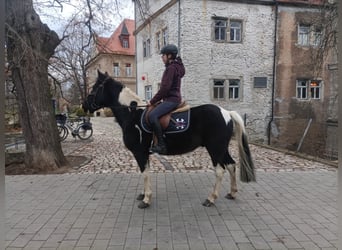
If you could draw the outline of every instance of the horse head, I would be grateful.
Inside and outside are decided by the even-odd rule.
[[[102,73],[98,70],[98,78],[93,86],[92,90],[85,101],[83,102],[82,107],[86,113],[88,110],[92,113],[97,110],[105,107],[114,108],[120,106],[125,106],[129,107],[134,106],[134,107],[146,105],[134,92],[127,87],[122,84],[111,77],[106,73]]]
[[[103,73],[98,70],[98,76],[96,81],[92,88],[91,92],[83,103],[82,106],[85,112],[89,111],[92,113],[97,110],[101,108],[107,107],[111,108],[124,105],[130,106],[132,102],[139,103],[141,102],[138,96],[122,84],[111,77],[107,73]]]

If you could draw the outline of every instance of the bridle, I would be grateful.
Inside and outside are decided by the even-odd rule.
[[[110,78],[108,75],[99,85],[94,92],[94,90],[90,91],[92,92],[88,95],[86,102],[88,106],[95,110],[102,108],[103,106],[96,104],[96,98],[99,93],[99,91],[101,91],[100,94],[103,94],[104,92],[104,86],[105,84]],[[93,101],[92,103],[89,103],[88,98],[91,97],[92,97]]]

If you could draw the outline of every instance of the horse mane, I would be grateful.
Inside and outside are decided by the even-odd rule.
[[[119,99],[118,100],[121,105],[130,106],[132,102],[136,102],[138,106],[146,106],[146,104],[142,99],[141,101],[140,97],[129,88],[123,84],[121,82],[121,84],[123,87],[119,95]]]

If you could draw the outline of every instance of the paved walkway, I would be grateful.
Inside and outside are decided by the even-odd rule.
[[[229,188],[229,175],[225,176],[221,193],[214,207],[206,208],[201,205],[213,187],[215,177],[209,158],[202,149],[186,155],[174,157],[152,156],[152,178],[153,200],[150,208],[143,210],[137,208],[138,203],[135,199],[143,187],[143,179],[131,154],[124,148],[121,138],[121,132],[111,118],[93,118],[94,135],[92,140],[85,142],[69,138],[62,146],[66,154],[79,155],[86,155],[92,160],[75,170],[73,174],[35,176],[6,176],[7,233],[6,237],[7,249],[66,249],[92,249],[96,250],[115,249],[149,250],[180,249],[325,249],[337,249],[337,170],[328,165],[256,146],[251,146],[257,171],[257,182],[252,184],[238,183],[239,190],[237,199],[232,201],[224,198]],[[231,147],[231,153],[236,160],[236,147]]]

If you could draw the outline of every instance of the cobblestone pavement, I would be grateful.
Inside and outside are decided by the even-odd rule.
[[[93,118],[92,121],[94,128],[94,136],[92,141],[81,141],[77,139],[68,138],[63,144],[66,154],[81,155],[86,155],[92,158],[90,162],[78,169],[78,173],[113,173],[121,172],[130,173],[134,172],[139,173],[139,168],[133,156],[125,147],[122,140],[122,133],[120,128],[113,118]],[[303,158],[251,144],[250,145],[257,171],[272,172],[282,172],[301,171],[316,170],[320,169],[330,171],[335,171],[337,169],[326,164],[315,161],[311,161]],[[205,148],[197,148],[194,152],[183,155],[175,156],[167,156],[151,155],[151,171],[156,172],[205,172],[214,170],[209,156]],[[233,141],[229,149],[233,158],[238,162],[238,153],[235,141]]]
[[[97,250],[108,249],[156,250],[207,249],[337,249],[337,170],[329,165],[257,146],[251,144],[251,149],[257,169],[257,183],[238,183],[238,195],[236,200],[228,200],[223,197],[229,190],[229,175],[225,175],[220,195],[214,207],[205,208],[200,204],[212,190],[215,180],[210,160],[203,149],[199,149],[190,154],[170,157],[151,156],[151,164],[153,197],[151,207],[144,210],[137,208],[138,203],[135,199],[143,187],[143,179],[131,154],[123,147],[121,131],[111,118],[93,118],[94,135],[92,140],[82,141],[69,138],[62,144],[65,154],[88,156],[91,160],[71,174],[49,175],[6,176],[7,235],[6,236],[7,250],[18,249],[31,250],[44,249],[74,249],[78,250],[91,249]],[[233,144],[230,149],[233,157],[236,160],[236,148]]]

